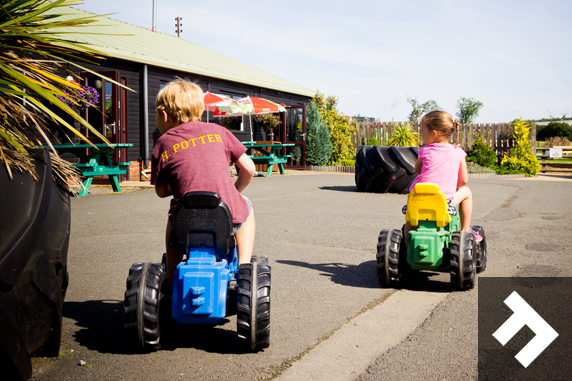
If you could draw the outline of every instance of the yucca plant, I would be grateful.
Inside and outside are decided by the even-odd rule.
[[[418,146],[420,142],[420,137],[419,133],[414,131],[411,125],[409,123],[405,124],[400,124],[392,128],[388,140],[388,145],[393,146],[399,146],[403,147]]]
[[[50,103],[71,116],[104,142],[109,143],[107,139],[65,103],[79,104],[74,97],[75,91],[64,92],[66,88],[79,91],[84,90],[76,84],[61,77],[59,73],[71,73],[61,64],[65,63],[87,71],[91,71],[79,65],[77,61],[91,62],[95,59],[103,58],[103,54],[84,44],[65,38],[66,34],[82,32],[78,28],[98,20],[93,16],[73,19],[62,17],[57,8],[79,3],[81,0],[58,0],[51,2],[44,0],[0,0],[0,111],[2,115],[0,122],[0,162],[6,166],[8,174],[12,176],[11,167],[28,172],[36,178],[29,149],[43,145],[41,138],[51,146],[48,136],[47,124],[49,120],[56,122],[90,144],[89,140],[78,130],[56,114],[46,105]],[[52,146],[53,153],[51,155],[54,178],[65,188],[71,191],[67,184],[69,176],[79,181],[79,171],[68,162],[60,159]],[[107,78],[111,82],[121,85]]]

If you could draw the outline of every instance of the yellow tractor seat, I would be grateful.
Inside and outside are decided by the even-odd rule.
[[[407,204],[407,210],[404,218],[413,226],[418,226],[420,221],[435,221],[438,227],[444,227],[451,222],[452,219],[448,212],[448,207],[447,200],[443,192],[439,189],[438,185],[429,183],[419,183],[414,186],[414,190],[409,193]]]

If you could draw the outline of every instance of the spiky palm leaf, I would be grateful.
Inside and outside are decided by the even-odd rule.
[[[62,78],[58,73],[68,70],[62,66],[63,62],[87,70],[70,59],[92,62],[96,59],[103,58],[103,54],[84,44],[65,38],[66,33],[82,33],[77,28],[96,21],[95,16],[76,18],[63,17],[56,9],[61,7],[79,3],[81,0],[58,0],[51,2],[44,0],[0,0],[0,112],[2,116],[0,123],[0,160],[11,174],[10,165],[29,172],[35,177],[30,156],[16,154],[14,150],[26,155],[29,149],[43,144],[41,139],[51,145],[46,133],[46,120],[52,120],[60,124],[91,145],[91,143],[82,133],[53,112],[46,104],[52,104],[71,116],[104,142],[109,143],[107,139],[64,102],[56,97],[60,95],[76,104],[74,96],[61,91],[61,86],[81,90],[79,86]],[[55,160],[54,173],[56,178],[63,179],[67,187],[67,176],[78,177],[79,173],[70,163],[59,160],[54,149],[51,157]],[[121,85],[107,78],[111,82]]]
[[[400,124],[392,128],[388,141],[389,146],[399,146],[403,147],[418,146],[420,142],[420,137],[419,133],[415,132],[409,123],[405,124]]]

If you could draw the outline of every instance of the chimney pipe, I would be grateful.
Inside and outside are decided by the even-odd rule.
[[[156,32],[156,22],[157,4],[157,0],[153,0],[153,14],[152,27],[152,31],[155,32]]]

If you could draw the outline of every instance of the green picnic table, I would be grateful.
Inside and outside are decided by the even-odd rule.
[[[80,158],[82,162],[74,164],[81,172],[85,179],[82,188],[79,193],[79,196],[86,196],[92,183],[94,176],[108,175],[109,179],[114,192],[122,192],[116,175],[124,175],[132,162],[127,162],[113,163],[111,156],[116,149],[132,147],[134,144],[126,143],[115,143],[112,148],[107,144],[94,144],[95,148],[91,145],[87,144],[78,144],[52,145],[60,154],[68,152]],[[90,153],[85,153],[86,147]],[[43,147],[49,148],[48,145]]]
[[[282,175],[285,173],[283,164],[287,162],[287,159],[292,155],[282,155],[282,148],[287,147],[296,146],[292,143],[258,144],[254,142],[243,142],[243,145],[247,148],[262,153],[262,156],[249,155],[255,164],[267,164],[268,166],[266,173],[266,177],[270,177],[272,173],[272,165],[277,164]],[[239,169],[237,167],[236,169],[238,174]],[[268,146],[271,149],[267,150]]]

